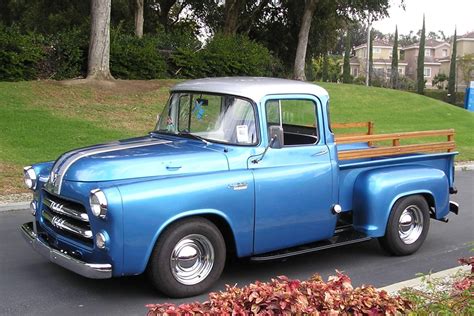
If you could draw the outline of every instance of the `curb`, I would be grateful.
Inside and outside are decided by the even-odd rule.
[[[473,171],[474,169],[474,162],[469,162],[467,163],[460,163],[455,165],[455,171]]]
[[[422,280],[423,277],[419,277],[412,279],[392,284],[384,287],[378,288],[378,290],[383,290],[392,295],[395,294],[404,288],[410,287],[410,288],[419,286],[423,283]],[[468,266],[460,266],[442,271],[435,273],[429,274],[429,279],[441,279],[452,276],[460,272],[467,272],[472,269]]]
[[[17,203],[0,204],[0,213],[3,212],[13,211],[20,210],[29,209],[30,202],[15,202]]]

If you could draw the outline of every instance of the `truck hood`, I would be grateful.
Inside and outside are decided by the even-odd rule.
[[[158,176],[168,176],[193,173],[199,173],[228,170],[228,163],[225,154],[212,149],[193,140],[184,139],[175,141],[150,137],[142,137],[79,149],[64,154],[55,163],[51,177],[58,182],[55,187],[60,186],[61,180],[78,181],[106,181]]]

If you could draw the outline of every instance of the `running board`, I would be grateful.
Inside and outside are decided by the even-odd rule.
[[[345,231],[341,233],[336,235],[330,239],[313,243],[295,247],[277,251],[261,254],[256,256],[250,257],[250,260],[258,262],[261,261],[275,260],[314,252],[326,249],[347,245],[371,240],[373,238],[368,237],[364,234],[352,231],[349,232]]]

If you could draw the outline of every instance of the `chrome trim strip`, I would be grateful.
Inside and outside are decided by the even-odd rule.
[[[54,193],[59,194],[61,193],[62,184],[64,176],[71,165],[80,159],[88,156],[120,150],[126,149],[130,149],[149,146],[170,143],[172,141],[153,139],[148,139],[140,141],[124,144],[118,144],[114,143],[107,146],[96,148],[79,150],[74,152],[66,158],[60,158],[55,164],[52,169],[53,170],[50,179],[52,182],[52,189]]]
[[[89,218],[87,213],[85,213],[75,210],[64,205],[60,203],[53,201],[50,199],[45,197],[43,200],[43,204],[47,206],[49,209],[55,213],[67,216],[74,219],[85,222],[89,222]]]
[[[106,279],[112,277],[112,265],[110,264],[87,263],[70,256],[68,254],[52,248],[41,240],[34,232],[32,227],[34,223],[30,222],[22,225],[20,228],[22,235],[29,245],[37,252],[54,263],[76,273],[88,278],[97,279]]]
[[[84,238],[90,239],[94,238],[91,230],[88,230],[77,226],[67,222],[66,220],[58,216],[56,216],[52,214],[48,211],[47,210],[43,210],[43,218],[49,222],[51,223],[51,225],[59,229],[78,235]]]
[[[239,183],[230,184],[229,183],[228,188],[232,189],[236,191],[243,190],[247,189],[248,187],[247,183],[243,182],[239,182]]]

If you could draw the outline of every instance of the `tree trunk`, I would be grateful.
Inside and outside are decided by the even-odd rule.
[[[294,79],[299,80],[306,80],[305,71],[305,63],[309,34],[312,18],[316,9],[319,0],[306,0],[305,8],[299,33],[298,38],[298,42],[294,66]]]
[[[239,24],[239,18],[241,10],[245,5],[245,0],[226,0],[224,8],[224,22],[223,33],[226,35],[235,35],[237,32]]]
[[[142,38],[143,36],[144,16],[144,0],[135,0],[135,16],[134,14],[135,20],[135,34],[138,38]]]
[[[169,15],[172,8],[175,4],[177,0],[160,0],[158,1],[159,5],[158,20],[161,25],[163,26],[166,33],[170,30],[170,26]]]
[[[88,62],[88,73],[87,78],[89,79],[106,80],[113,79],[112,75],[111,75],[109,66],[110,50],[110,24],[111,0],[92,0],[91,7],[91,27],[89,51]]]

